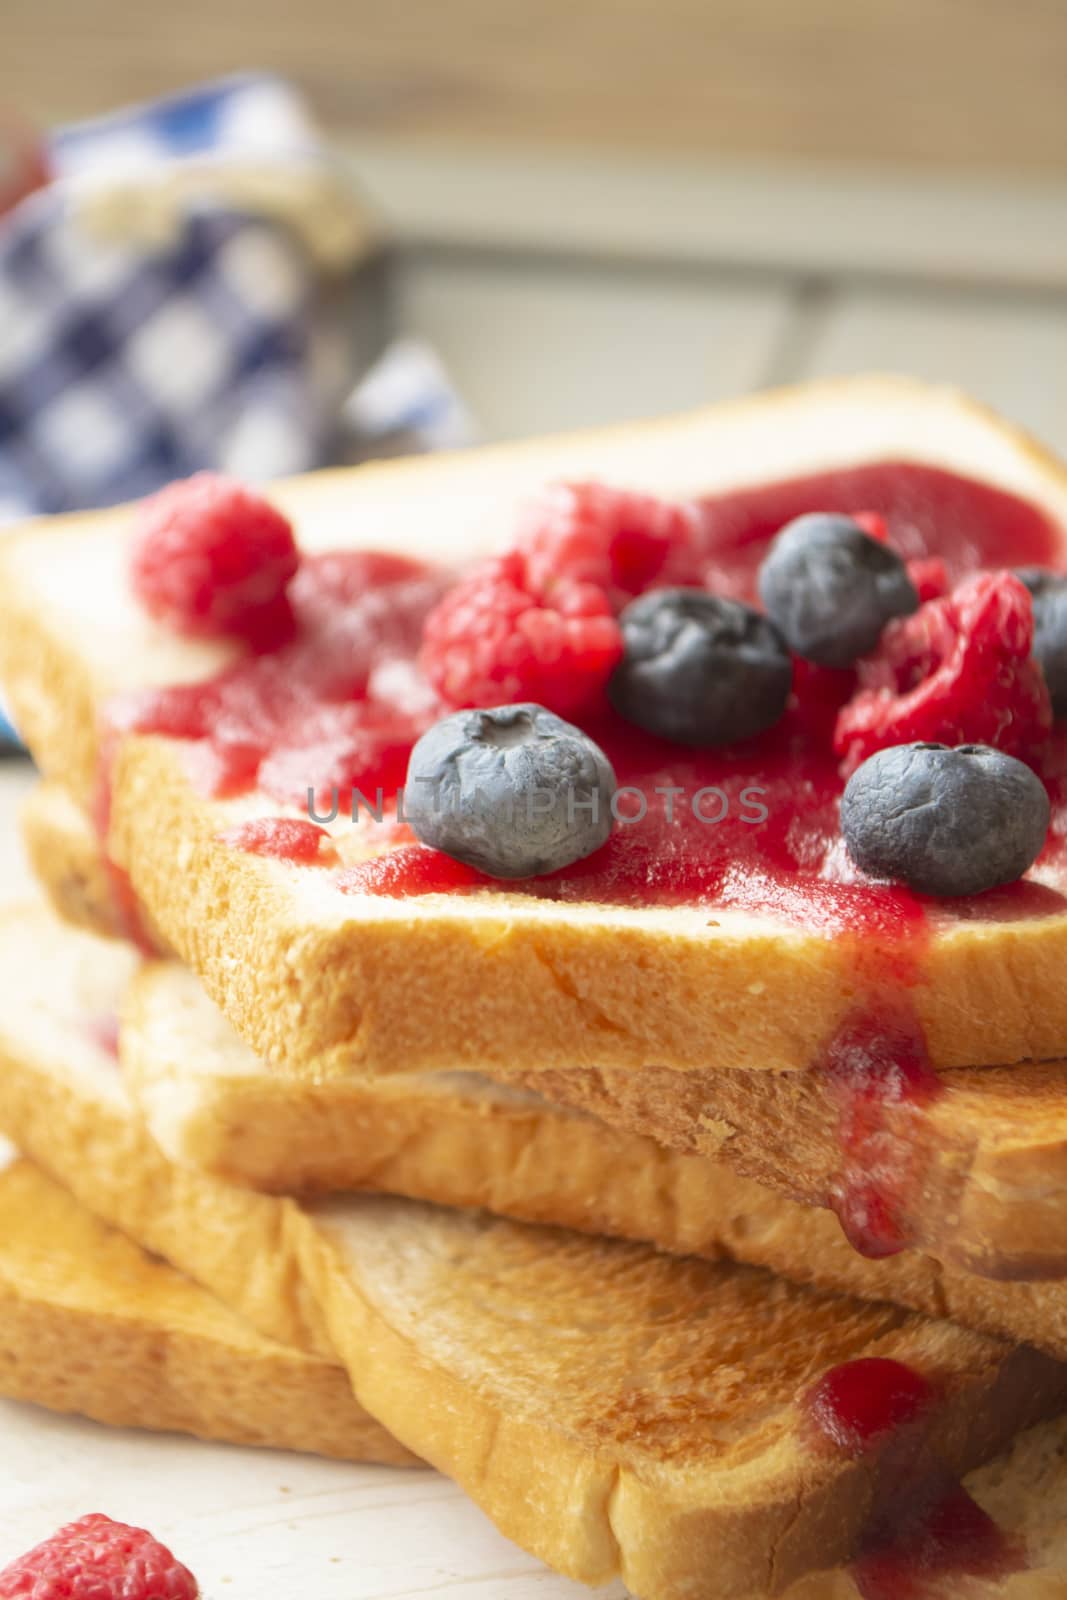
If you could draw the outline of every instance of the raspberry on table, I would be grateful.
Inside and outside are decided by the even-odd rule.
[[[574,717],[601,709],[608,679],[622,655],[622,637],[605,593],[598,585],[561,576],[553,586],[551,600],[540,598],[528,588],[522,556],[515,552],[482,564],[446,594],[425,622],[421,665],[434,689],[448,705],[459,708],[534,701],[561,715]]]
[[[924,603],[916,613],[888,624],[878,650],[858,665],[858,691],[843,707],[837,719],[833,744],[847,775],[875,752],[894,745],[922,742],[987,745],[1024,759],[1033,759],[1050,731],[1052,720],[1048,690],[1039,667],[1032,658],[1033,620],[1030,598],[1018,577],[1006,571],[979,573],[963,581],[947,596]]]
[[[284,637],[290,617],[284,593],[300,561],[291,526],[282,514],[251,489],[222,475],[206,472],[172,484],[141,504],[131,559],[131,580],[135,595],[153,618],[181,633],[194,636],[239,635],[263,647]]]
[[[200,1589],[193,1575],[150,1533],[114,1521],[104,1515],[94,1514],[68,1525],[0,1573],[0,1600],[198,1600]]]
[[[526,587],[550,603],[557,583],[592,583],[607,593],[615,610],[653,586],[694,586],[700,582],[700,518],[697,508],[595,483],[551,483],[525,506],[515,547],[525,562]]]

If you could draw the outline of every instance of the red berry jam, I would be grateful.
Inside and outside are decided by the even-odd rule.
[[[850,1570],[862,1600],[938,1600],[957,1591],[954,1580],[967,1576],[997,1579],[1025,1568],[1025,1552],[1011,1543],[968,1493],[933,1461],[920,1466],[921,1439],[911,1426],[920,1423],[936,1401],[936,1389],[927,1378],[901,1362],[884,1358],[863,1358],[831,1368],[805,1396],[810,1423],[841,1452],[853,1458],[889,1441],[895,1454],[882,1460],[889,1468],[859,1555]]]
[[[88,1036],[96,1047],[117,1061],[119,1057],[119,1017],[113,1013],[104,1013],[88,1017],[85,1025]]]
[[[110,724],[122,732],[160,733],[192,742],[192,770],[206,792],[222,797],[257,787],[277,801],[306,808],[309,787],[320,801],[336,786],[347,798],[355,788],[374,796],[379,787],[392,794],[403,782],[411,746],[438,713],[437,701],[412,668],[426,616],[444,586],[444,576],[398,556],[349,551],[304,559],[288,591],[294,623],[267,653],[248,656],[211,681],[144,691],[119,698],[109,709]]]
[[[839,1450],[850,1456],[860,1456],[883,1436],[920,1418],[932,1405],[936,1393],[927,1379],[904,1364],[887,1358],[864,1358],[838,1365],[827,1372],[806,1396],[806,1408],[813,1423]]]
[[[860,1253],[875,1259],[895,1254],[912,1243],[908,1220],[921,1186],[919,1143],[913,1136],[916,1119],[946,1091],[929,1062],[924,1034],[903,996],[883,984],[879,1000],[852,1015],[836,1034],[817,1069],[824,1073],[839,1107],[838,1138],[842,1166],[829,1202],[850,1242]],[[906,981],[906,971],[897,975]]]
[[[415,842],[389,850],[360,865],[342,869],[334,880],[343,892],[351,894],[368,893],[390,898],[405,898],[430,894],[466,892],[485,888],[489,881],[475,869],[440,852]]]
[[[302,864],[323,863],[335,858],[325,829],[302,819],[268,817],[249,821],[238,825],[220,835],[221,841],[249,853]]]
[[[1028,1563],[1022,1546],[1012,1542],[961,1486],[956,1485],[916,1514],[900,1520],[889,1535],[873,1540],[850,1569],[862,1600],[939,1600],[962,1591],[960,1579],[973,1578],[994,1582],[1026,1569]]]
[[[292,616],[264,653],[252,653],[214,680],[129,696],[111,709],[116,728],[167,734],[189,741],[197,780],[220,797],[257,787],[277,801],[305,808],[313,791],[312,819],[328,820],[332,793],[343,816],[354,794],[388,799],[402,785],[411,744],[446,708],[437,693],[467,695],[466,672],[488,672],[493,686],[512,694],[530,688],[526,665],[549,697],[562,680],[587,708],[581,724],[606,750],[619,777],[618,825],[604,849],[555,875],[506,888],[544,897],[639,906],[687,903],[772,914],[828,934],[860,935],[864,948],[900,949],[923,933],[924,903],[905,889],[861,880],[846,858],[837,821],[843,779],[832,731],[856,691],[856,675],[797,664],[792,706],[776,729],[735,749],[693,752],[643,734],[614,715],[599,692],[614,646],[602,639],[591,654],[597,670],[584,679],[575,662],[559,673],[592,618],[614,623],[614,607],[647,583],[704,581],[718,591],[752,597],[757,567],[770,540],[791,517],[807,511],[859,511],[912,562],[925,563],[928,594],[985,564],[1056,565],[1063,538],[1041,510],[991,487],[913,463],[887,462],[741,491],[682,508],[587,485],[550,490],[522,525],[515,549],[522,597],[498,655],[481,660],[483,591],[461,628],[446,610],[448,670],[436,656],[430,684],[418,666],[428,617],[447,589],[449,602],[464,593],[441,574],[400,558],[359,552],[304,559],[287,592]],[[339,885],[348,891],[411,895],[500,887],[465,870],[458,875],[413,847],[344,871]],[[395,845],[396,827],[366,828],[370,849]],[[502,660],[513,677],[493,676]],[[470,581],[489,582],[485,566]]]

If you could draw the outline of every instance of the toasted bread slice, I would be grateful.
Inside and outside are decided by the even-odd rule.
[[[669,1252],[752,1262],[802,1282],[898,1303],[1040,1346],[1067,1360],[1067,1281],[987,1281],[969,1270],[912,1250],[881,1261],[866,1260],[850,1247],[831,1213],[786,1199],[712,1158],[683,1153],[550,1101],[473,1074],[412,1074],[309,1086],[265,1070],[206,995],[193,974],[175,962],[148,963],[131,979],[123,1008],[121,1054],[127,1083],[156,1141],[174,1160],[265,1191],[376,1190],[650,1243]],[[995,1258],[1000,1269],[1032,1257],[1039,1243],[1055,1260],[1063,1210],[1037,1186],[1002,1209],[994,1205],[1008,1187],[991,1182],[1002,1150],[992,1117],[987,1148],[981,1146],[955,1212],[946,1203],[944,1239],[969,1239],[973,1249],[1016,1249]],[[981,1082],[960,1100],[980,1104]],[[1022,1068],[1019,1075],[1036,1083],[1040,1069]],[[995,1069],[976,1069],[967,1077],[978,1080]]]
[[[361,1409],[341,1368],[262,1339],[202,1290],[95,1218],[27,1161],[0,1170],[0,1395],[115,1426],[190,1433],[210,1440],[307,1452],[347,1460],[416,1466],[416,1460]],[[1067,1581],[1067,1423],[1058,1418],[1028,1430],[1001,1456],[968,1476],[964,1487],[995,1522],[1009,1546],[1026,1550],[1025,1570],[992,1578],[959,1580],[967,1596],[1051,1600],[1064,1594]],[[857,1592],[853,1578],[845,1572],[816,1574],[789,1589],[789,1600],[853,1600]]]
[[[417,1460],[357,1404],[345,1373],[336,1364],[263,1339],[207,1293],[86,1211],[62,1188],[26,1161],[0,1169],[0,1395],[117,1426],[190,1433],[204,1438],[306,1452],[348,1460],[413,1466]]]
[[[858,1457],[829,1448],[809,1420],[804,1394],[830,1367],[863,1355],[902,1361],[932,1381],[937,1400],[923,1418],[915,1474],[962,1472],[995,1454],[1013,1433],[1067,1400],[1067,1367],[1045,1356],[894,1307],[795,1287],[750,1267],[668,1258],[649,1249],[382,1197],[346,1197],[302,1204],[240,1190],[168,1163],[125,1101],[115,1063],[85,1031],[86,983],[95,964],[96,1007],[113,1004],[130,968],[123,946],[66,930],[55,934],[47,964],[30,951],[32,917],[25,913],[1,941],[0,966],[19,998],[0,1018],[0,1126],[100,1214],[204,1280],[231,1306],[313,1338],[314,1305],[363,1405],[411,1451],[457,1479],[504,1531],[567,1575],[598,1583],[618,1573],[641,1600],[677,1600],[703,1592],[729,1597],[780,1591],[809,1571],[848,1560],[900,1472],[890,1436]],[[71,996],[58,1016],[56,994]]]
[[[124,1066],[157,1140],[175,1157],[235,1181],[278,1193],[372,1187],[450,1203],[486,1205],[499,1213],[652,1239],[668,1249],[702,1252],[719,1231],[714,1207],[699,1204],[685,1224],[675,1208],[657,1225],[651,1221],[656,1201],[642,1192],[639,1222],[622,1226],[636,1199],[620,1179],[643,1142],[638,1134],[599,1132],[599,1149],[612,1151],[594,1180],[589,1171],[589,1124],[547,1114],[543,1101],[472,1074],[420,1073],[312,1084],[268,1071],[222,1017],[191,972],[174,961],[150,964],[132,980],[125,1008]],[[995,1279],[1061,1277],[1067,1268],[1067,1062],[998,1068],[958,1069],[942,1075],[949,1093],[930,1104],[885,1108],[887,1130],[905,1149],[909,1179],[898,1212],[916,1248]],[[841,1179],[840,1108],[821,1075],[710,1071],[679,1076],[650,1070],[638,1075],[536,1074],[529,1081],[561,1103],[571,1099],[612,1121],[637,1097],[655,1097],[652,1110],[643,1100],[629,1120],[667,1127],[674,1150],[722,1159],[796,1199],[822,1205]],[[108,935],[117,932],[107,874],[94,830],[65,790],[42,783],[24,806],[24,828],[36,870],[59,914]],[[665,1151],[641,1153],[641,1170],[693,1167]],[[500,1156],[489,1172],[479,1150],[491,1122]],[[536,1140],[550,1126],[552,1149],[539,1159]],[[677,1188],[659,1177],[650,1188]]]
[[[19,969],[23,993],[46,1011],[55,1005],[54,978],[85,964],[98,997],[124,1014],[121,1078],[113,1062],[105,1080],[115,1098],[109,1108],[54,1092],[53,1077],[63,1069],[62,1035],[52,1035],[47,1052],[20,1044],[24,1026],[0,1018],[0,1048],[7,1028],[9,1065],[0,1086],[0,1128],[94,1209],[213,1288],[268,1334],[323,1352],[331,1344],[298,1270],[305,1214],[284,1197],[273,1207],[265,1192],[242,1197],[234,1182],[264,1190],[375,1189],[457,1207],[482,1207],[500,1215],[648,1242],[670,1252],[755,1263],[804,1283],[897,1303],[1039,1347],[1067,1360],[1067,1282],[992,1282],[913,1250],[882,1261],[865,1260],[849,1246],[830,1212],[789,1201],[712,1159],[685,1154],[475,1074],[407,1074],[313,1086],[264,1071],[190,974],[175,963],[135,964],[126,948],[65,929],[39,909],[0,919],[0,971]],[[273,1240],[270,1270],[246,1274],[246,1263]],[[115,1164],[113,1150],[135,1140],[138,1159]],[[83,1037],[77,1048],[99,1064],[101,1051]],[[227,1217],[227,1228],[205,1231],[204,1217]],[[81,1021],[94,1015],[86,999]]]
[[[240,852],[218,839],[225,824],[278,809],[261,796],[212,805],[197,795],[177,742],[139,737],[123,741],[113,768],[110,846],[167,942],[196,969],[237,1027],[265,1059],[313,1077],[368,1071],[471,1068],[499,1072],[576,1067],[785,1070],[811,1065],[855,1001],[856,942],[796,927],[771,914],[689,907],[610,908],[596,903],[553,904],[500,889],[406,900],[340,893],[327,867],[300,868]],[[309,476],[272,489],[309,550],[363,545],[459,560],[491,548],[508,535],[518,499],[550,476],[593,476],[672,495],[703,495],[861,463],[907,460],[953,469],[1037,503],[1055,526],[1067,529],[1067,478],[1057,462],[990,416],[949,393],[895,380],[857,380],[786,392],[670,421],[433,460]],[[137,686],[207,678],[233,657],[230,648],[176,639],[149,623],[129,594],[124,573],[132,513],[121,509],[31,525],[8,536],[0,549],[0,675],[40,766],[85,801],[98,771],[97,716],[113,692]],[[1053,895],[1041,916],[976,922],[945,906],[932,915],[912,997],[937,1068],[1055,1057],[1067,1042],[1067,990],[1057,981],[1067,947],[1067,917]]]
[[[416,1465],[415,1459],[362,1411],[341,1368],[260,1338],[206,1293],[85,1211],[66,1191],[23,1160],[0,1172],[0,1395],[119,1427],[191,1433],[201,1438],[392,1465]],[[991,1579],[960,1580],[973,1600],[996,1596],[1043,1600],[1063,1595],[1067,1581],[1067,1424],[1060,1418],[1029,1429],[1001,1456],[967,1476],[966,1490],[997,1524],[1006,1542],[1027,1552],[1026,1570]],[[790,1588],[789,1600],[853,1600],[857,1588],[848,1573],[819,1573]]]

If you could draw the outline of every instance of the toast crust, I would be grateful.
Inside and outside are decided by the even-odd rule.
[[[219,1296],[236,1306],[280,1248],[257,1220],[261,1207],[301,1219],[286,1229],[297,1250],[290,1278],[269,1272],[280,1322],[298,1298],[315,1303],[360,1403],[412,1452],[455,1477],[507,1533],[563,1572],[591,1583],[619,1574],[642,1600],[691,1600],[713,1571],[723,1597],[782,1591],[803,1573],[848,1559],[886,1485],[887,1451],[876,1446],[859,1461],[829,1451],[808,1432],[801,1396],[828,1366],[863,1353],[905,1361],[931,1378],[940,1398],[926,1420],[929,1447],[950,1471],[962,1472],[996,1453],[1016,1429],[1055,1409],[1067,1395],[1067,1368],[1038,1354],[888,1305],[819,1294],[734,1264],[673,1260],[652,1250],[384,1198],[351,1198],[304,1205],[234,1189],[229,1212],[217,1206],[173,1220],[172,1244],[195,1266],[208,1230],[235,1238],[230,1281],[216,1273]],[[82,1058],[80,1024],[68,1015],[59,1021],[80,1071],[40,1054],[40,1034],[20,1009],[1,1037],[0,1122],[12,1132],[16,1112],[27,1118],[30,1096],[7,1089],[19,1070],[40,1113],[27,1121],[27,1146],[109,1207],[127,1191],[151,1141],[127,1109],[130,1132],[119,1146],[107,1063]],[[15,959],[29,941],[24,915],[4,939],[4,967],[27,995],[35,987],[54,997],[54,975],[32,956],[24,973]],[[166,1173],[149,1164],[159,1208],[170,1210]],[[76,1100],[85,1137],[72,1143],[66,1133]],[[68,942],[86,938],[69,932],[54,939],[57,966]],[[126,954],[115,943],[98,949],[112,963]],[[126,1222],[134,1236],[156,1213]]]
[[[198,972],[240,1031],[271,1063],[317,1078],[354,1072],[475,1067],[499,1073],[571,1066],[700,1071],[708,1065],[790,1071],[810,1065],[842,1019],[856,976],[845,944],[758,918],[678,910],[548,906],[502,892],[401,903],[338,895],[322,872],[246,856],[216,842],[221,825],[268,802],[207,806],[190,787],[180,749],[160,739],[129,739],[115,769],[111,846],[166,939]],[[1067,529],[1067,478],[1058,462],[980,409],[942,391],[892,380],[857,380],[776,394],[666,422],[422,462],[313,476],[277,486],[277,502],[294,514],[308,547],[372,544],[423,554],[443,546],[472,555],[494,543],[522,495],[550,474],[598,474],[654,491],[687,494],[868,460],[907,457],[961,470],[1035,500]],[[166,638],[137,614],[122,580],[128,509],[42,524],[9,536],[0,548],[3,606],[0,669],[18,718],[43,769],[84,801],[94,781],[97,711],[116,688],[208,675],[227,659],[226,650]],[[912,999],[937,1069],[1055,1057],[1067,1040],[1067,991],[1057,980],[1067,949],[1067,914],[1021,922],[955,923],[948,912],[934,929]],[[87,582],[97,603],[98,627],[90,642],[83,623]]]
[[[238,1444],[306,1452],[344,1460],[408,1466],[421,1464],[357,1404],[343,1368],[260,1337],[204,1291],[84,1210],[65,1190],[23,1160],[0,1172],[0,1395],[114,1426],[183,1433]]]
[[[552,1119],[542,1099],[501,1089],[494,1095],[481,1075],[405,1074],[376,1079],[342,1078],[318,1085],[267,1071],[227,1023],[189,970],[174,962],[149,964],[135,975],[126,994],[122,1043],[125,1072],[158,1139],[173,1156],[237,1183],[280,1194],[371,1188],[581,1228],[589,1213],[601,1217],[589,1230],[649,1238],[683,1254],[712,1248],[698,1229],[638,1218],[622,1195],[628,1226],[611,1225],[610,1173],[589,1177],[586,1150],[593,1141],[583,1110],[619,1127],[610,1134],[599,1128],[622,1172],[641,1148],[639,1167],[652,1188],[680,1183],[665,1173],[679,1158],[663,1149],[654,1155],[627,1127],[653,1123],[675,1152],[729,1161],[744,1173],[808,1203],[823,1204],[840,1172],[836,1104],[819,1075],[730,1072],[540,1073],[529,1078],[533,1090],[580,1113]],[[899,1113],[898,1137],[907,1141],[914,1180],[908,1211],[915,1245],[945,1261],[991,1278],[1056,1278],[1067,1269],[1067,1062],[960,1070],[944,1074],[948,1093],[928,1107]],[[43,784],[29,796],[22,817],[36,867],[53,904],[71,920],[112,935],[110,892],[96,836],[74,802],[58,786]],[[478,1150],[491,1125],[501,1151],[487,1174]],[[641,1196],[647,1218],[655,1217],[655,1199]],[[539,1156],[538,1143],[550,1127],[551,1148]]]

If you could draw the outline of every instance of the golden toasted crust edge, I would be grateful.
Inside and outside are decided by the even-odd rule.
[[[857,1000],[855,953],[848,940],[808,936],[775,925],[734,932],[710,950],[715,930],[650,925],[606,913],[599,921],[535,915],[510,903],[475,917],[449,897],[424,898],[410,917],[366,898],[336,908],[339,919],[300,919],[291,874],[323,880],[323,869],[287,866],[238,852],[219,840],[220,816],[191,791],[179,753],[162,740],[137,739],[122,747],[113,812],[111,845],[170,945],[200,973],[209,992],[252,1046],[269,1062],[316,1080],[356,1072],[470,1069],[501,1076],[572,1067],[704,1069],[802,1070],[816,1061]],[[1067,914],[1038,921],[961,927],[929,943],[921,982],[908,992],[937,1069],[1056,1057],[1067,1039],[1067,987],[1057,981],[1067,957]]]
[[[164,1258],[217,1295],[267,1338],[336,1360],[318,1305],[308,1292],[299,1269],[299,1236],[308,1224],[297,1204],[235,1189],[210,1176],[167,1161],[136,1116],[110,1108],[106,1101],[74,1091],[66,1084],[63,1061],[35,1063],[0,1027],[0,1131],[40,1168],[69,1190],[84,1207]]]
[[[258,1337],[200,1289],[83,1210],[71,1196],[25,1161],[0,1173],[0,1395],[114,1426],[178,1432],[236,1444],[300,1451],[343,1460],[417,1466],[417,1460],[358,1405],[342,1367]]]

